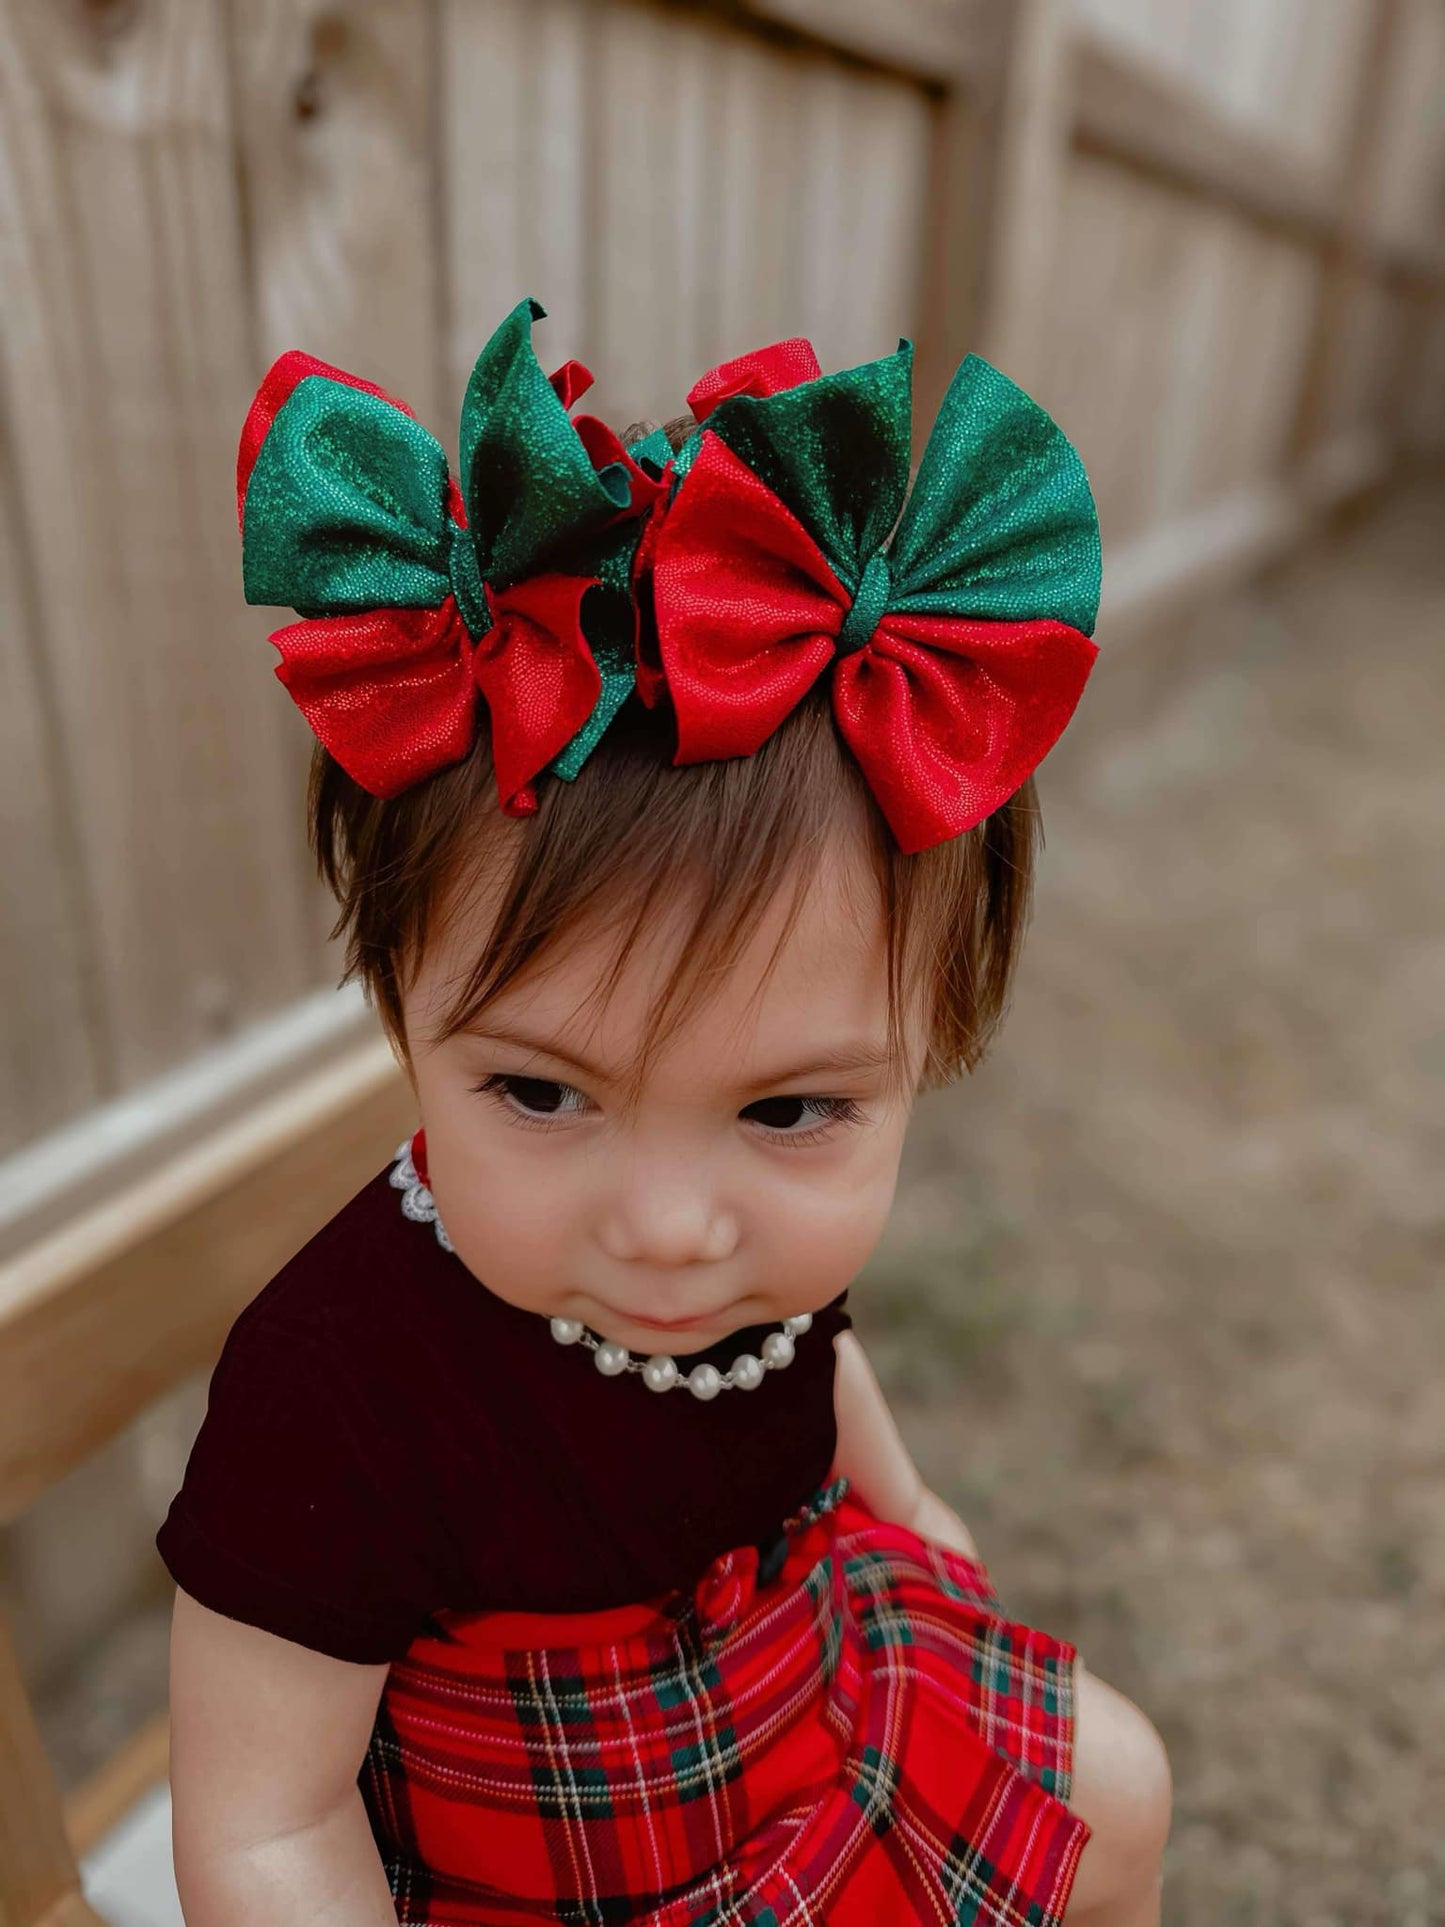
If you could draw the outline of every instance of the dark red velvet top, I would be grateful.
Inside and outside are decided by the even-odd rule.
[[[177,1584],[212,1609],[339,1658],[375,1664],[399,1657],[438,1608],[578,1612],[637,1602],[694,1582],[721,1551],[767,1541],[828,1476],[835,1448],[833,1339],[850,1321],[843,1292],[798,1340],[794,1363],[752,1392],[725,1391],[706,1404],[682,1389],[653,1394],[637,1374],[603,1378],[586,1348],[556,1345],[545,1318],[501,1301],[439,1244],[432,1226],[405,1218],[387,1166],[252,1299],[234,1323],[211,1379],[207,1413],[156,1545]],[[757,1351],[770,1325],[747,1328],[679,1362],[684,1370],[705,1357],[725,1369],[739,1350]]]

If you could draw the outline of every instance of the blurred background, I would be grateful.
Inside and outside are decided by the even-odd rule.
[[[523,293],[541,299],[546,365],[580,354],[600,372],[591,407],[617,423],[671,415],[705,367],[768,340],[805,332],[831,368],[916,340],[921,427],[960,356],[977,348],[1040,397],[1080,448],[1097,490],[1106,551],[1100,663],[1073,728],[1041,774],[1048,842],[1032,941],[1008,1028],[976,1078],[923,1104],[887,1245],[854,1294],[858,1317],[927,1476],[965,1513],[1012,1611],[1064,1637],[1155,1718],[1177,1776],[1165,1919],[1185,1923],[1432,1923],[1445,1919],[1445,1427],[1441,1217],[1445,582],[1445,0],[333,0],[0,0],[0,799],[5,831],[0,1077],[0,1922],[178,1922],[167,1870],[165,1675],[170,1586],[151,1539],[181,1476],[221,1339],[242,1304],[385,1160],[415,1120],[377,1029],[338,974],[301,830],[309,733],[272,678],[274,613],[243,606],[232,475],[242,416],[270,359],[296,345],[398,393],[452,449],[463,381],[485,336]]]

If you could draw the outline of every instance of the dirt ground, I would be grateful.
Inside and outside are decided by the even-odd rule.
[[[928,1477],[966,1516],[1011,1612],[1076,1642],[1091,1668],[1138,1700],[1166,1738],[1176,1781],[1164,1918],[1174,1927],[1391,1922],[1416,1927],[1445,1920],[1445,1303],[1441,1290],[1445,943],[1445,500],[1422,490],[1396,501],[1231,602],[1111,654],[1109,639],[1072,731],[1041,773],[1047,840],[1035,920],[1012,1013],[993,1057],[967,1085],[924,1100],[885,1251],[849,1301]]]

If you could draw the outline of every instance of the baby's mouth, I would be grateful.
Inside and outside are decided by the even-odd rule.
[[[726,1317],[726,1309],[708,1314],[697,1314],[678,1319],[666,1320],[638,1313],[619,1314],[630,1322],[648,1329],[666,1333],[673,1332],[687,1332],[712,1326]]]

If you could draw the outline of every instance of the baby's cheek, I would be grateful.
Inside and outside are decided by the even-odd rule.
[[[852,1172],[848,1181],[809,1201],[809,1208],[778,1213],[774,1226],[776,1261],[787,1268],[780,1275],[809,1283],[810,1294],[823,1303],[849,1284],[870,1258],[886,1226],[893,1196],[895,1174],[885,1170],[869,1173]]]
[[[483,1181],[468,1189],[450,1214],[439,1194],[438,1205],[458,1256],[483,1283],[509,1302],[530,1309],[550,1303],[559,1278],[565,1274],[571,1229],[569,1217],[557,1195],[541,1196],[536,1185],[525,1181],[512,1184]]]

